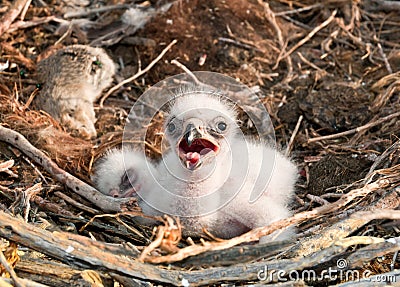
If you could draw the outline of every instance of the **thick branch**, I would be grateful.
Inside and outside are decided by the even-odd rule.
[[[74,192],[83,197],[106,212],[116,212],[122,210],[122,205],[126,205],[134,202],[134,199],[117,199],[104,195],[94,188],[77,178],[62,169],[41,151],[32,145],[24,136],[17,132],[7,128],[0,126],[0,140],[8,143],[19,149],[35,162],[40,165],[56,179],[74,191]]]
[[[93,266],[106,268],[122,274],[129,275],[138,278],[150,280],[177,285],[179,281],[177,272],[172,272],[147,264],[137,262],[128,257],[136,256],[131,251],[127,249],[92,240],[86,237],[69,233],[61,232],[50,232],[26,223],[0,211],[0,237],[2,237],[33,249],[66,263],[81,267],[89,268]]]

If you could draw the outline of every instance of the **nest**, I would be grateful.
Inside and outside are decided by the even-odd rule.
[[[397,254],[400,247],[399,232],[400,154],[399,41],[400,5],[395,1],[372,0],[356,1],[253,1],[249,0],[161,3],[119,1],[117,5],[103,6],[95,1],[79,3],[30,1],[4,1],[0,11],[0,65],[0,192],[1,282],[13,282],[17,286],[103,286],[150,286],[154,284],[167,286],[285,284],[323,286],[337,284],[344,286],[389,284],[400,280]],[[147,88],[168,76],[181,73],[181,69],[214,71],[232,76],[248,86],[257,88],[274,124],[277,142],[298,164],[300,176],[292,205],[294,216],[228,240],[221,240],[206,232],[201,239],[182,238],[180,220],[167,217],[159,219],[162,224],[153,230],[134,222],[134,216],[143,216],[133,199],[111,199],[98,193],[91,185],[90,176],[93,163],[108,149],[121,145],[124,124],[131,106]],[[58,46],[77,43],[103,46],[121,66],[113,87],[105,93],[96,108],[98,138],[90,142],[73,137],[51,117],[33,106],[32,100],[39,91],[35,78],[36,62]],[[149,157],[160,158],[162,117],[160,113],[147,128],[146,151]],[[294,225],[297,229],[297,238],[283,242],[257,243],[259,238]],[[139,26],[131,18],[128,22],[125,17],[140,17]],[[250,123],[242,127],[252,134]],[[247,115],[242,115],[242,123],[248,123]]]

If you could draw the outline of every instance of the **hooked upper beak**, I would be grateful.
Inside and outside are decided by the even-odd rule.
[[[203,136],[203,134],[191,123],[187,125],[184,135],[184,137],[183,137],[189,147],[190,147],[195,139],[202,138]]]
[[[189,123],[186,127],[183,135],[177,145],[177,153],[186,168],[192,171],[198,168],[202,164],[204,160],[210,157],[210,155],[214,154],[218,152],[220,147],[217,141],[204,131],[201,125],[198,126],[194,123]]]

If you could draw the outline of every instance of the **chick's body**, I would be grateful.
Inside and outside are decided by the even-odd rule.
[[[139,152],[127,149],[111,151],[97,166],[94,180],[100,191],[115,196],[138,196],[138,202],[145,214],[154,215],[168,214],[179,216],[186,235],[197,236],[202,234],[204,228],[218,237],[229,238],[239,235],[254,228],[264,226],[291,215],[287,205],[292,195],[297,177],[297,170],[293,163],[274,149],[265,144],[247,139],[243,137],[237,124],[237,116],[232,104],[224,101],[214,95],[202,94],[190,94],[176,98],[164,128],[164,134],[171,147],[163,156],[163,160],[155,164],[146,161],[145,157]],[[126,181],[132,189],[128,192]]]
[[[103,90],[110,85],[116,68],[114,63],[103,49],[82,45],[74,45],[62,49],[38,63],[38,80],[42,85],[42,89],[38,97],[37,102],[38,107],[51,115],[63,125],[64,125],[74,133],[84,138],[88,139],[96,136],[96,131],[94,125],[96,120],[94,111],[93,104],[100,96]]]

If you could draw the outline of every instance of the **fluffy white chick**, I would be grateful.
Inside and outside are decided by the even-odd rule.
[[[204,228],[216,236],[223,238],[231,238],[255,228],[267,225],[277,220],[285,218],[291,214],[287,205],[292,196],[297,175],[297,169],[291,161],[273,148],[265,144],[247,139],[242,134],[237,124],[237,115],[233,104],[212,93],[208,93],[204,92],[186,92],[176,97],[164,126],[164,135],[171,148],[159,163],[154,164],[146,160],[142,153],[131,150],[114,150],[109,153],[97,164],[93,179],[98,189],[104,193],[115,197],[138,196],[138,201],[144,213],[148,215],[168,214],[180,217],[185,235],[198,236],[202,234]],[[287,237],[291,231],[281,234],[280,239]]]

